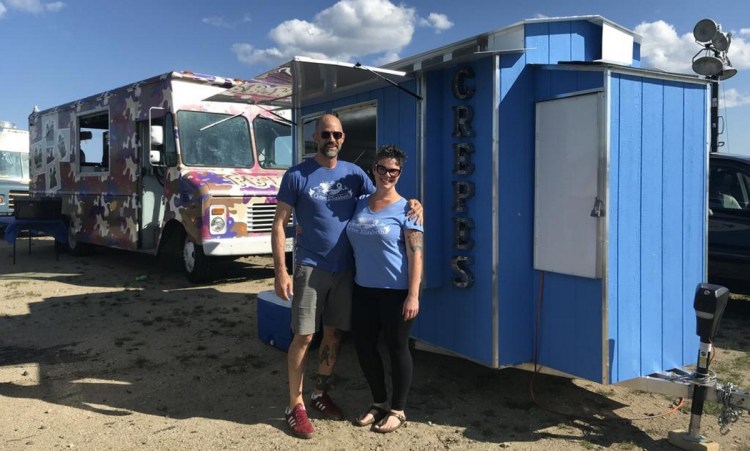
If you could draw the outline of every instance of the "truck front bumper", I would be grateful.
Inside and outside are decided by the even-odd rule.
[[[272,253],[271,246],[271,239],[270,235],[255,236],[226,239],[214,239],[204,240],[203,245],[204,254],[208,256],[239,256],[270,254]],[[285,251],[290,253],[293,249],[293,238],[286,238]]]

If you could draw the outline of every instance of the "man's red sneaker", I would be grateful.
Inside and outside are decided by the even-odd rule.
[[[291,430],[294,435],[299,438],[307,439],[311,438],[314,432],[314,428],[308,417],[305,408],[300,402],[289,413],[285,413],[285,419]]]
[[[324,414],[327,418],[337,420],[343,420],[343,413],[328,395],[326,392],[324,392],[316,397],[314,393],[311,398],[311,403],[314,408]]]

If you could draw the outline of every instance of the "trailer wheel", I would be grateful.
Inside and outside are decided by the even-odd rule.
[[[205,283],[211,281],[211,268],[209,262],[210,258],[205,255],[203,249],[203,245],[193,243],[187,235],[184,240],[183,251],[183,264],[188,280],[194,283]]]

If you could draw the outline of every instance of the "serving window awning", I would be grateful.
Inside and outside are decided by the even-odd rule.
[[[318,100],[327,101],[390,84],[409,93],[418,98],[417,95],[400,86],[402,82],[410,79],[406,72],[372,67],[356,64],[332,61],[310,59],[305,57],[295,57],[294,59],[247,81],[241,82],[229,89],[206,99],[210,101],[239,102],[287,108],[297,108],[314,103]]]

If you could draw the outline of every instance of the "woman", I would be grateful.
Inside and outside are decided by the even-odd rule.
[[[409,348],[409,337],[412,324],[419,311],[419,296],[423,262],[423,227],[406,217],[408,209],[407,201],[397,193],[396,187],[406,155],[396,145],[385,145],[378,151],[373,169],[376,185],[376,192],[359,200],[353,217],[347,227],[347,234],[354,251],[356,271],[352,310],[352,332],[360,365],[370,387],[373,403],[353,422],[359,426],[372,425],[372,430],[383,433],[397,430],[406,420],[404,411],[412,376],[412,361]],[[383,362],[377,348],[379,335],[382,330],[392,364],[392,398],[388,403]]]

